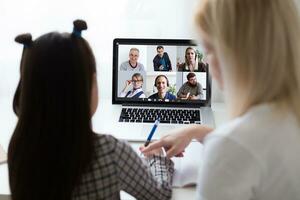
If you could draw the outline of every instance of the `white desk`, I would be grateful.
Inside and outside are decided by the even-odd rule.
[[[9,99],[0,99],[0,143],[7,153],[7,150],[10,138],[15,126],[17,119],[12,110],[12,105]],[[100,133],[107,133],[111,128],[115,122],[111,121],[107,123],[107,115],[99,115],[99,111],[103,113],[108,114],[115,111],[121,105],[112,105],[110,99],[100,99],[99,104],[98,110],[96,114],[96,119],[93,120],[95,132]],[[8,200],[10,193],[8,179],[8,175],[7,164],[0,164],[0,200]],[[190,188],[178,188],[174,189],[173,194],[173,200],[186,199],[195,199],[195,186]],[[216,126],[218,126],[224,122],[225,122],[227,118],[225,110],[225,107],[223,103],[213,103],[212,107],[214,114]],[[121,196],[121,200],[130,200],[134,199],[134,198],[122,191]],[[96,123],[100,121],[102,123]]]

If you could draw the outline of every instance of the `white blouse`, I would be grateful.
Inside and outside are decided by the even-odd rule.
[[[277,109],[273,106],[265,104],[253,107],[244,115],[219,128],[205,138],[204,145],[204,158],[202,166],[200,170],[197,189],[197,199],[206,200],[293,200],[300,199],[300,126],[293,114],[289,113],[284,114],[276,111]]]

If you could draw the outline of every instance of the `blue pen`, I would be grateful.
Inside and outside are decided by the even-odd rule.
[[[160,121],[161,120],[157,119],[154,124],[151,130],[149,135],[148,136],[147,140],[144,145],[146,148],[148,146],[151,141],[152,138],[154,133],[155,132],[158,125]]]

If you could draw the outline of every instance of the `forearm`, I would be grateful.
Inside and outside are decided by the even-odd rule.
[[[185,95],[181,93],[176,95],[180,98],[186,98],[186,95]]]
[[[211,128],[207,126],[194,124],[195,125],[191,125],[187,128],[186,129],[186,133],[187,137],[189,137],[192,141],[192,139],[196,139],[197,141],[202,142],[205,136],[214,130],[212,129],[214,128]]]

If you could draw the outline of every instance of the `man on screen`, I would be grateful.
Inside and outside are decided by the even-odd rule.
[[[152,95],[148,97],[152,99],[165,100],[175,100],[176,98],[177,97],[169,92],[168,91],[169,83],[168,78],[164,75],[158,75],[155,80],[154,86],[157,88],[157,93],[152,94]]]
[[[125,71],[145,71],[143,64],[138,62],[139,54],[139,49],[135,48],[131,48],[129,52],[129,60],[122,63],[120,67],[120,70]]]
[[[154,58],[153,61],[154,71],[172,71],[172,67],[171,62],[169,58],[168,53],[164,52],[164,47],[162,46],[157,46],[157,54]]]
[[[187,74],[187,82],[183,84],[177,93],[177,97],[181,99],[188,100],[196,100],[203,99],[203,90],[202,85],[198,82],[197,81],[196,74],[192,72],[191,72]]]

